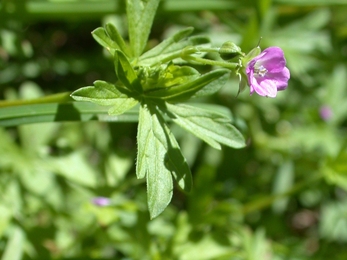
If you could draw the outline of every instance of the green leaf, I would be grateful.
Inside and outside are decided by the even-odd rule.
[[[146,59],[159,56],[161,54],[165,53],[168,48],[174,44],[177,43],[188,36],[193,32],[194,28],[193,27],[189,27],[179,31],[173,35],[163,41],[159,44],[142,55],[141,55],[140,59]]]
[[[142,66],[151,66],[162,63],[166,60],[172,60],[174,57],[182,62],[184,60],[180,59],[180,55],[183,49],[188,46],[206,46],[210,41],[208,37],[204,36],[193,36],[183,40],[176,42],[172,40],[162,46],[160,44],[142,55],[138,60],[137,65]],[[158,50],[154,50],[157,48],[158,46]]]
[[[109,116],[107,112],[108,108],[88,102],[70,102],[68,103],[57,103],[35,104],[7,107],[0,107],[0,126],[15,126],[32,123],[53,122],[80,121],[84,121],[97,120],[107,122],[138,122],[138,109],[134,108],[121,115],[115,116]]]
[[[105,25],[105,28],[100,27],[92,31],[92,35],[95,40],[102,46],[109,50],[112,54],[114,54],[114,50],[120,50],[122,51],[129,56],[131,56],[131,53],[129,49],[121,35],[119,33],[115,26],[109,23]]]
[[[24,232],[19,228],[15,226],[6,246],[5,252],[2,256],[1,260],[20,260],[22,259],[24,244],[25,240],[24,236]]]
[[[167,139],[163,128],[158,119],[157,114],[150,110],[146,104],[140,107],[139,117],[138,134],[137,138],[138,146],[138,150],[136,170],[137,176],[139,178],[147,177],[147,197],[149,210],[151,218],[158,216],[167,206],[171,200],[173,192],[173,186],[171,172],[164,164],[167,152]]]
[[[78,101],[89,101],[98,104],[98,105],[109,106],[114,104],[114,100],[120,98],[127,98],[127,96],[119,91],[115,86],[115,85],[104,81],[98,80],[94,82],[94,86],[91,86],[83,87],[73,92],[71,95],[72,98]]]
[[[184,101],[189,99],[194,96],[201,96],[207,94],[212,93],[216,91],[225,84],[229,76],[230,71],[226,69],[219,69],[205,74],[202,76],[192,81],[179,85],[171,87],[152,90],[146,92],[145,95],[151,98],[159,98],[171,103]],[[205,92],[202,90],[206,88]]]
[[[176,86],[181,85],[187,82],[192,81],[200,77],[200,73],[195,69],[191,67],[187,66],[178,66],[171,63],[165,67],[163,66],[158,69],[144,71],[144,72],[138,75],[141,80],[141,84],[143,89],[144,89],[144,93],[162,89],[167,89]]]
[[[113,24],[109,23],[108,22],[105,26],[106,31],[110,39],[119,46],[119,49],[124,52],[127,56],[132,56],[132,55],[129,49],[121,35],[119,33],[117,29]]]
[[[320,219],[319,232],[321,237],[330,241],[335,241],[339,243],[347,243],[347,221],[346,214],[347,216],[346,202],[347,202],[345,198],[342,199],[337,201],[329,201],[322,203],[320,211]]]
[[[216,112],[195,107],[181,104],[177,105],[166,103],[167,113],[172,119],[172,120],[183,128],[200,138],[213,147],[217,149],[221,149],[220,143],[234,148],[241,148],[245,146],[245,141],[242,135],[235,127],[231,125],[231,121],[230,118],[222,114]]]
[[[60,175],[64,177],[68,180],[81,185],[88,187],[94,187],[97,185],[98,181],[97,177],[93,169],[88,162],[84,154],[80,152],[74,152],[74,153],[64,156],[56,158],[50,158],[45,161],[47,168],[51,170],[55,173]]]
[[[186,192],[190,192],[192,185],[192,177],[190,169],[184,156],[182,155],[181,150],[174,136],[166,125],[165,130],[166,134],[169,138],[167,155],[165,159],[166,165],[171,172],[174,178],[178,184],[180,188]]]
[[[95,40],[102,46],[109,50],[112,49],[120,49],[119,45],[108,36],[106,31],[104,28],[100,27],[92,31],[92,35]]]
[[[148,204],[150,212],[151,218],[155,217],[163,211],[171,200],[173,187],[172,180],[173,176],[182,190],[189,192],[192,185],[192,178],[190,169],[185,159],[182,154],[178,143],[166,124],[160,112],[154,106],[150,105],[142,105],[140,109],[137,141],[138,143],[138,150],[136,170],[137,176],[139,178],[147,177]]]
[[[335,157],[337,158],[330,158],[328,157],[324,166],[323,169],[324,176],[327,182],[336,185],[341,188],[345,190],[347,190],[347,167],[346,163],[347,157],[347,151],[342,151]]]
[[[230,76],[230,71],[222,71],[215,74],[208,73],[206,79],[208,83],[203,87],[196,92],[192,97],[193,98],[201,97],[211,95],[217,92],[225,85],[228,80]]]
[[[138,104],[138,100],[131,98],[125,98],[123,99],[116,99],[115,102],[112,107],[108,110],[109,115],[120,115],[124,113]]]
[[[134,92],[141,93],[142,91],[141,85],[138,78],[136,73],[132,67],[129,61],[122,51],[118,50],[116,50],[114,54],[114,60],[115,68],[117,76],[127,89]]]
[[[294,176],[294,168],[293,163],[290,159],[286,161],[282,162],[275,176],[273,183],[273,194],[278,196],[289,191],[293,188]],[[287,208],[289,200],[289,196],[282,196],[284,197],[278,199],[273,202],[272,207],[273,211],[279,214],[283,213]]]
[[[128,20],[129,30],[129,36],[132,49],[133,53],[135,57],[139,57],[143,51],[147,43],[148,37],[150,33],[152,24],[157,8],[159,4],[160,0],[126,0],[126,8]]]
[[[90,86],[81,88],[72,93],[71,95],[75,100],[82,101],[87,101],[92,102],[99,105],[108,106],[114,106],[108,111],[110,115],[118,115],[122,114],[136,105],[138,102],[136,99],[129,97],[118,90],[115,85],[104,81],[99,80],[94,82],[94,87]]]
[[[40,103],[38,98],[34,103],[32,100],[17,100],[13,106],[7,105],[7,102],[0,102],[0,127],[16,126],[26,124],[48,122],[85,121],[98,120],[102,122],[138,122],[138,108],[135,107],[127,111],[123,114],[115,116],[108,115],[108,108],[103,106],[88,102],[78,102],[58,103],[54,102],[50,103]],[[224,107],[205,104],[198,104],[209,110],[214,110],[219,109],[222,114],[224,110]],[[46,102],[51,97],[48,96],[42,99]],[[8,102],[11,104],[15,102]],[[66,96],[69,97],[70,93]]]

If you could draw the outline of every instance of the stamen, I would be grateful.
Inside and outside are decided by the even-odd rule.
[[[263,65],[259,66],[259,67],[255,65],[254,68],[254,73],[262,77],[264,77],[268,71]]]

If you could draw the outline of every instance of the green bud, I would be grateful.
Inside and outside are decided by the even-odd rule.
[[[241,48],[234,43],[230,41],[226,41],[221,47],[219,51],[219,53],[222,59],[227,60],[229,60],[241,55],[244,55],[241,50]]]

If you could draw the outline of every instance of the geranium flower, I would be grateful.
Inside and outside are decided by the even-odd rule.
[[[262,96],[272,97],[276,97],[278,91],[286,89],[288,84],[288,81],[290,77],[290,73],[286,65],[286,61],[282,49],[278,47],[269,47],[262,52],[247,63],[246,70],[248,81],[250,88],[250,94],[256,93]]]
[[[109,198],[105,197],[96,197],[92,199],[91,202],[93,204],[97,206],[103,207],[108,206],[111,204],[111,200]]]
[[[328,121],[332,118],[333,114],[333,112],[331,108],[329,106],[325,105],[321,107],[319,113],[320,111],[320,116],[324,121]]]

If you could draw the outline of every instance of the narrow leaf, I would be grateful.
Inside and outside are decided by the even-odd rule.
[[[181,52],[185,47],[190,46],[204,46],[209,45],[210,41],[208,37],[204,36],[193,36],[186,39],[176,42],[170,42],[163,45],[165,46],[160,46],[160,44],[141,56],[137,63],[140,66],[152,66],[157,64],[161,64],[163,61],[168,60],[176,59],[178,61],[184,62],[180,57]],[[158,46],[158,50],[154,50],[157,48]]]
[[[158,56],[159,55],[165,53],[165,50],[170,46],[180,41],[188,36],[193,32],[194,28],[193,27],[189,27],[179,31],[173,35],[166,39],[156,46],[142,55],[141,55],[140,59],[146,59]]]
[[[129,28],[129,36],[132,49],[135,57],[139,57],[143,51],[146,45],[149,36],[156,11],[159,4],[160,0],[126,0],[126,8],[128,20]]]
[[[230,71],[226,69],[219,69],[205,74],[202,76],[192,81],[179,85],[162,89],[154,90],[146,92],[146,96],[152,98],[159,98],[171,103],[184,101],[190,98],[195,95],[204,95],[207,93],[211,93],[218,90],[222,86],[225,84],[229,76]],[[203,88],[207,88],[206,92],[201,91]]]
[[[112,49],[120,49],[119,45],[108,36],[104,28],[100,27],[92,31],[92,35],[95,40],[102,46],[109,50]]]
[[[107,122],[138,122],[138,110],[135,108],[128,111],[124,114],[116,116],[109,116],[107,112],[108,108],[88,102],[70,102],[68,103],[58,103],[36,104],[7,107],[0,108],[0,126],[4,127],[11,126],[15,126],[32,123],[53,122],[80,121],[84,121],[97,120]]]
[[[171,172],[174,178],[178,184],[180,188],[186,192],[190,192],[192,185],[192,175],[190,169],[184,156],[182,155],[180,147],[171,131],[165,126],[165,131],[169,139],[169,145],[166,158],[166,166]]]
[[[129,49],[121,35],[119,33],[117,29],[113,24],[107,23],[105,26],[106,31],[110,39],[119,46],[119,49],[124,52],[127,56],[131,56],[130,50]]]
[[[172,120],[183,128],[200,138],[213,147],[217,149],[221,148],[220,143],[234,148],[241,148],[245,146],[245,141],[242,135],[235,127],[231,125],[231,120],[224,115],[211,111],[183,104],[175,105],[167,103],[166,106],[168,111],[169,116],[171,116]]]
[[[140,106],[139,115],[139,120],[137,134],[137,142],[138,146],[137,148],[138,154],[137,152],[136,169],[136,174],[138,179],[141,179],[145,177],[148,169],[147,162],[146,160],[151,156],[148,152],[150,150],[150,146],[153,138],[153,134],[151,130],[152,125],[151,124],[151,116],[146,106]]]
[[[222,71],[221,74],[218,78],[218,75],[215,75],[215,79],[209,80],[208,81],[209,83],[207,84],[202,88],[197,91],[192,97],[193,98],[201,97],[211,95],[217,92],[225,85],[228,80],[230,76],[230,73],[226,72],[223,75]]]
[[[127,89],[139,93],[143,92],[139,81],[135,72],[127,58],[122,51],[118,50],[116,50],[114,54],[114,58],[115,68],[117,76]]]

